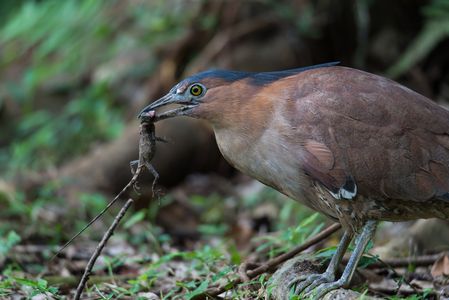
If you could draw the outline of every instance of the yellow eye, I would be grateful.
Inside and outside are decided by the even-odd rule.
[[[202,86],[198,84],[195,84],[190,87],[190,94],[194,96],[198,96],[202,94],[203,92],[203,88]]]

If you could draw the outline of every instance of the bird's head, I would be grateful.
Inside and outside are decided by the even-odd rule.
[[[235,87],[231,87],[232,84],[249,76],[250,73],[235,71],[213,70],[199,73],[189,77],[176,84],[167,94],[146,107],[141,111],[138,117],[140,118],[144,117],[149,113],[172,104],[178,105],[178,107],[156,115],[158,120],[176,116],[189,116],[201,118],[206,118],[207,111],[212,103],[224,105],[230,101],[231,94],[235,93]]]
[[[309,67],[270,72],[249,72],[218,70],[205,71],[191,76],[176,84],[166,95],[144,108],[139,114],[139,118],[154,116],[156,121],[176,116],[188,116],[210,120],[214,124],[226,122],[235,123],[236,120],[244,119],[248,113],[260,113],[269,110],[269,100],[279,99],[281,92],[292,83],[282,82],[284,78],[296,75],[301,72],[317,68],[333,66],[339,62],[333,62]],[[157,115],[154,110],[176,103],[179,107]],[[258,97],[261,93],[266,95],[263,97]]]

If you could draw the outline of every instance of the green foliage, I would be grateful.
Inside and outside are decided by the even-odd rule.
[[[389,300],[424,300],[429,299],[429,295],[433,292],[433,289],[429,288],[425,288],[422,293],[418,294],[411,295],[407,297],[393,296],[386,298]]]
[[[52,294],[57,294],[55,293],[59,290],[58,289],[54,287],[49,287],[47,281],[42,279],[33,280],[24,278],[20,278],[14,277],[16,278],[13,278],[15,282],[23,286],[31,287],[32,288],[32,292],[30,296],[33,296],[42,293],[50,292]]]
[[[47,297],[51,296],[55,299],[62,299],[62,297],[58,296],[58,288],[49,285],[47,281],[41,278],[35,279],[31,279],[24,277],[22,272],[18,269],[9,267],[2,271],[0,278],[0,297],[5,298],[13,294],[13,290],[20,290],[22,294],[26,295],[28,299],[40,294],[46,295]]]
[[[321,259],[322,259],[325,261],[330,260],[335,253],[337,248],[337,246],[331,246],[333,247],[329,247],[318,250],[315,254],[315,257]]]
[[[170,2],[165,5],[157,1],[147,4],[127,6],[116,1],[78,0],[59,1],[55,0],[49,0],[41,2],[27,1],[16,14],[12,16],[0,31],[0,43],[5,44],[3,53],[0,57],[0,63],[4,66],[12,63],[16,60],[30,55],[31,65],[23,78],[22,85],[28,93],[32,92],[36,86],[62,72],[70,75],[74,78],[89,70],[93,66],[106,61],[115,56],[155,43],[163,42],[177,35],[182,28],[181,24],[186,21],[194,10],[187,13],[182,13],[182,5]],[[133,34],[126,34],[127,25],[133,29]]]
[[[79,196],[81,206],[83,207],[85,212],[90,215],[96,215],[98,212],[102,211],[107,204],[108,201],[104,195],[96,193],[84,193]]]
[[[147,78],[157,63],[153,49],[162,43],[167,43],[184,31],[184,25],[194,14],[196,5],[190,6],[188,12],[183,9],[185,4],[178,1],[158,1],[131,3],[118,1],[76,0],[48,0],[44,1],[25,1],[14,9],[10,8],[7,20],[0,29],[0,111],[6,100],[19,109],[20,116],[8,120],[2,134],[6,139],[0,149],[0,172],[14,173],[26,169],[43,169],[61,164],[66,160],[85,152],[96,142],[106,141],[117,137],[123,126],[122,106],[118,104],[113,86],[131,78],[135,80]],[[146,53],[144,62],[122,64],[139,53]],[[84,82],[88,77],[89,83]]]
[[[71,78],[76,78],[87,71],[93,66],[97,65],[121,54],[144,47],[150,52],[153,44],[164,42],[178,35],[183,29],[182,25],[194,14],[196,10],[183,11],[183,4],[170,1],[163,5],[162,1],[155,1],[145,4],[128,6],[116,1],[76,0],[59,1],[55,0],[41,1],[26,1],[19,11],[13,15],[0,31],[0,43],[4,45],[0,60],[0,64],[4,67],[20,59],[28,58],[31,62],[21,82],[21,88],[25,88],[27,96],[34,91],[35,87],[61,73],[70,74]]]
[[[115,86],[124,84],[129,79],[141,81],[147,78],[158,62],[155,48],[172,40],[186,30],[186,25],[197,13],[198,1],[161,0],[147,1],[68,0],[22,1],[23,5],[9,1],[0,3],[0,16],[7,16],[3,8],[8,6],[8,17],[0,20],[0,112],[8,100],[18,112],[15,119],[7,119],[0,150],[0,172],[8,171],[12,174],[21,170],[51,168],[90,149],[94,143],[114,139],[122,130],[124,104],[118,101]],[[104,283],[93,286],[88,292],[95,297],[118,298],[125,296],[136,298],[136,293],[156,290],[158,282],[172,278],[176,283],[170,292],[160,295],[162,299],[191,299],[213,285],[225,283],[235,278],[236,267],[248,257],[227,235],[237,212],[251,211],[257,207],[270,203],[276,211],[275,233],[253,239],[260,260],[292,249],[322,229],[323,222],[317,214],[310,215],[309,211],[269,188],[260,193],[250,195],[237,205],[236,200],[216,195],[192,197],[193,209],[202,213],[197,228],[202,237],[192,249],[183,251],[175,248],[169,236],[145,221],[154,221],[160,206],[156,204],[146,211],[137,212],[127,218],[117,235],[139,248],[139,253],[151,253],[150,257],[138,258],[139,275],[120,286]],[[0,259],[22,240],[38,236],[40,241],[60,242],[67,239],[67,228],[80,228],[106,205],[107,199],[99,194],[80,194],[79,211],[67,211],[64,220],[51,220],[53,210],[65,208],[65,199],[56,193],[65,182],[55,181],[47,184],[28,200],[20,191],[11,199],[0,196],[0,229]],[[391,74],[398,76],[429,53],[449,33],[449,0],[435,0],[423,10],[427,17],[427,24],[405,55],[391,70]],[[2,273],[0,284],[0,298],[7,297],[12,290],[21,290],[28,298],[41,293],[50,293],[57,299],[57,289],[43,279],[28,279],[13,261]],[[315,38],[321,36],[320,26],[316,26],[317,6],[306,3],[299,15],[285,2],[267,0],[275,12],[296,24],[300,36]],[[233,299],[257,299],[260,295],[250,295],[242,287],[248,284],[255,284],[269,296],[272,288],[268,283],[269,275],[263,275],[248,283],[242,284],[231,291]],[[127,256],[105,257],[106,271],[112,282],[117,281],[116,269],[127,269]],[[209,30],[218,24],[217,16],[205,13],[199,22],[201,29]],[[144,62],[121,67],[123,60],[143,50],[147,55]],[[336,251],[334,246],[318,252],[317,257],[328,259]],[[376,257],[364,256],[362,266],[375,261]],[[185,269],[180,279],[173,276],[179,266]],[[173,199],[165,196],[161,205],[169,205]],[[425,293],[408,299],[425,299]],[[108,222],[112,216],[108,214],[104,217]]]
[[[106,205],[107,200],[103,194],[93,194],[81,193],[79,196],[79,207],[75,209],[67,209],[65,199],[57,193],[65,183],[59,180],[49,181],[37,191],[35,199],[31,202],[27,201],[22,193],[14,193],[12,199],[8,202],[4,202],[0,201],[0,221],[0,234],[5,232],[12,231],[20,232],[23,239],[26,240],[32,237],[39,237],[40,242],[46,242],[54,244],[70,238],[76,231],[81,229],[86,223],[85,219],[91,219],[101,211]],[[107,222],[112,218],[109,213],[102,217]],[[45,257],[50,255],[50,247],[48,253],[43,253]],[[80,215],[83,216],[83,221],[80,220]],[[60,218],[62,213],[65,218]]]
[[[123,225],[124,228],[127,229],[131,228],[133,226],[137,223],[143,220],[144,220],[145,216],[145,212],[142,210],[140,210],[132,215]]]
[[[364,255],[361,258],[358,265],[359,268],[365,268],[371,264],[379,261],[379,257],[376,255],[372,255],[368,253],[373,247],[374,243],[370,240],[367,246],[364,251]],[[315,255],[315,257],[323,260],[326,261],[330,260],[336,251],[337,247],[338,246],[333,246],[331,247],[325,248],[318,251]],[[353,251],[353,247],[354,246],[350,245],[348,251]]]
[[[181,291],[182,297],[178,292],[176,296],[170,295],[169,299],[190,299],[206,290],[209,286],[218,282],[229,275],[233,271],[233,267],[228,265],[229,263],[226,246],[224,244],[219,247],[213,247],[206,245],[193,251],[183,251],[170,253],[165,255],[148,265],[146,270],[134,280],[128,282],[133,286],[129,288],[135,292],[150,288],[156,280],[160,280],[169,275],[171,271],[165,267],[180,260],[189,261],[188,268],[184,271],[186,275],[191,274],[195,274],[193,278],[182,281],[177,281],[176,285]],[[218,269],[217,266],[224,266]],[[197,280],[201,277],[201,281]],[[169,295],[165,295],[167,298]]]
[[[320,222],[320,215],[317,213],[315,213],[303,220],[295,227],[289,227],[279,232],[279,235],[269,236],[264,236],[259,238],[263,243],[255,250],[259,252],[264,252],[268,250],[269,257],[273,257],[287,251],[292,249],[294,247],[299,245],[312,236],[319,232],[322,228],[324,224]]]
[[[314,2],[303,2],[300,10],[292,9],[291,3],[284,1],[268,0],[264,0],[272,9],[275,13],[282,17],[284,20],[288,20],[295,25],[298,32],[301,36],[309,38],[319,38],[322,34],[322,33],[319,27],[316,23],[316,19],[317,11],[316,7],[320,5],[317,0],[314,4]]]
[[[117,136],[121,131],[123,123],[118,112],[111,107],[111,99],[105,86],[96,86],[77,98],[72,100],[66,105],[61,113],[55,115],[43,110],[30,112],[16,128],[16,141],[12,143],[10,147],[0,152],[0,162],[9,166],[12,170],[39,169],[52,164],[60,164],[68,158],[86,151],[92,142],[111,139]]]
[[[427,19],[424,27],[397,62],[387,71],[388,77],[397,78],[406,72],[417,63],[429,55],[430,52],[442,41],[449,37],[449,0],[434,0],[424,8],[423,11]]]
[[[0,263],[6,255],[11,249],[14,245],[18,244],[21,240],[20,236],[14,231],[12,230],[7,233],[5,237],[0,236]]]
[[[198,227],[204,240],[191,251],[175,251],[163,254],[141,268],[142,273],[135,279],[128,281],[130,286],[127,290],[135,293],[154,290],[159,282],[163,281],[170,277],[173,271],[181,267],[182,274],[177,276],[187,276],[182,280],[176,280],[177,290],[173,289],[167,294],[160,295],[161,299],[190,299],[203,292],[207,289],[218,284],[225,284],[236,278],[237,265],[245,259],[246,254],[239,251],[233,241],[226,238],[227,227],[226,223],[229,210],[235,209],[231,199],[225,199],[217,195],[205,196],[194,196],[189,200],[197,210],[203,210],[201,223]],[[261,194],[250,196],[242,202],[237,203],[241,209],[251,210],[251,208],[259,206],[268,201],[282,207],[286,206],[290,208],[282,212],[282,220],[278,226],[283,229],[277,234],[253,239],[258,244],[263,243],[259,250],[263,257],[275,255],[288,250],[297,245],[322,228],[320,217],[316,214],[308,216],[301,206],[267,188]],[[247,283],[243,283],[230,291],[232,297],[238,299],[242,298],[261,299],[271,292],[272,287],[269,286],[269,276],[263,275]],[[150,217],[163,207],[172,203],[173,199],[169,197],[163,197],[160,206],[156,203],[147,211]],[[139,212],[129,217],[125,226],[141,224],[146,218],[144,213]],[[260,287],[258,293],[250,292],[242,287],[249,284],[254,284]],[[159,240],[161,250],[167,246],[167,241]],[[294,228],[289,227],[292,223],[300,224]],[[209,242],[213,235],[213,247]],[[294,205],[288,206],[289,201]]]
[[[40,215],[46,204],[54,201],[54,198],[45,199],[40,196],[45,189],[42,190],[37,197],[32,203],[28,203],[22,193],[15,193],[13,199],[7,203],[0,203],[0,219],[5,222],[0,222],[0,232],[6,232],[12,230],[20,232],[23,238],[28,238],[29,234],[40,233],[42,238],[57,235],[56,233],[57,227],[53,228],[49,228],[40,222]]]
[[[30,58],[32,62],[23,79],[22,86],[26,88],[26,93],[32,93],[37,85],[50,78],[62,71],[78,73],[86,68],[89,64],[97,60],[101,54],[97,52],[99,42],[111,35],[114,29],[104,18],[99,17],[101,10],[104,6],[103,1],[87,0],[81,1],[69,0],[67,1],[45,1],[41,3],[30,1],[26,2],[17,14],[11,18],[0,32],[0,43],[5,45],[4,53],[1,60],[1,65],[6,65],[23,56],[33,45],[39,45],[33,50]]]

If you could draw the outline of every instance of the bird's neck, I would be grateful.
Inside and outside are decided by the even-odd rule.
[[[223,88],[212,89],[208,91],[208,97],[213,100],[201,104],[192,116],[207,120],[213,127],[218,145],[225,158],[232,164],[239,169],[240,160],[253,144],[257,143],[258,136],[261,136],[266,129],[271,119],[269,117],[272,111],[271,100],[267,98],[263,99],[260,93],[260,88],[253,87],[236,82]]]
[[[248,135],[256,137],[258,132],[264,131],[271,119],[273,111],[273,99],[264,95],[264,91],[265,87],[252,86],[241,82],[236,82],[230,85],[208,91],[209,97],[214,100],[203,103],[198,107],[198,111],[195,113],[198,118],[204,119],[210,122],[216,131],[221,131],[232,132],[243,136]]]
[[[208,120],[212,124],[218,145],[225,158],[238,169],[255,177],[264,182],[263,178],[258,178],[257,174],[251,174],[257,171],[252,169],[257,165],[260,159],[256,154],[255,148],[259,147],[261,141],[261,137],[267,135],[267,130],[273,121],[275,107],[274,103],[275,97],[267,96],[267,92],[266,87],[257,87],[245,85],[241,87],[232,85],[234,86],[225,90],[212,90],[209,92],[216,92],[220,99],[215,99],[209,103],[201,104],[203,110],[200,113],[198,117]]]

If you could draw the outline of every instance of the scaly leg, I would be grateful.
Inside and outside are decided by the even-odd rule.
[[[148,162],[145,162],[145,165],[148,170],[153,176],[154,177],[152,185],[152,190],[153,198],[155,195],[155,187],[157,182],[159,178],[159,175],[155,168]]]
[[[136,171],[134,168],[134,166],[138,164],[139,161],[137,160],[132,160],[134,161],[130,161],[130,167],[132,175],[134,175]]]
[[[302,291],[307,292],[313,289],[322,283],[335,281],[335,275],[342,258],[348,247],[352,237],[352,235],[349,231],[345,231],[343,236],[326,270],[323,274],[309,274],[300,276],[289,283],[289,288],[296,284],[295,294],[299,295]]]
[[[161,137],[156,137],[156,141],[165,143],[169,143],[167,142],[169,141]]]
[[[136,172],[135,166],[138,165],[139,161],[140,160],[133,160],[135,161],[130,161],[130,167],[132,175],[134,176]],[[138,184],[134,184],[133,187],[134,191],[138,194],[140,194],[139,190],[140,188],[136,185]]]
[[[332,282],[328,282],[322,283],[312,292],[306,293],[305,298],[308,298],[313,295],[313,299],[319,299],[327,293],[332,290],[337,289],[341,287],[347,287],[357,267],[359,261],[368,243],[371,239],[374,234],[377,224],[377,222],[373,220],[369,220],[364,226],[361,233],[357,237],[355,243],[355,247],[353,252],[350,257],[349,261],[340,279],[336,281]]]

